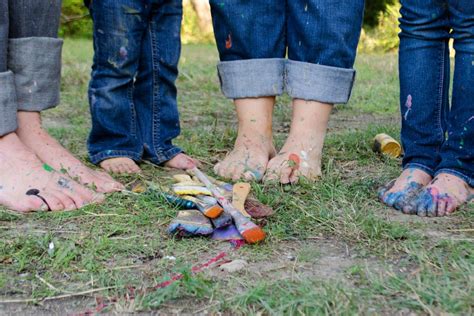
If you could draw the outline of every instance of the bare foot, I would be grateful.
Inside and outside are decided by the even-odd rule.
[[[259,181],[263,178],[268,162],[275,154],[272,136],[272,116],[275,99],[272,96],[267,98],[247,99],[241,99],[235,100],[236,107],[239,124],[238,135],[233,149],[224,160],[217,164],[214,168],[215,173],[222,177],[236,181],[242,178],[248,181],[254,180]]]
[[[321,159],[323,146],[330,114],[332,110],[332,105],[311,101],[293,100],[293,115],[290,132],[289,136],[279,154],[269,162],[265,177],[265,181],[279,181],[283,184],[293,183],[297,182],[299,177],[303,177],[311,181],[315,180],[321,176]]]
[[[106,173],[93,170],[89,168],[71,154],[43,129],[41,125],[41,117],[39,112],[18,112],[18,121],[19,127],[17,131],[18,136],[23,143],[32,151],[45,163],[53,169],[65,171],[70,177],[85,185],[92,186],[99,192],[106,193],[117,191],[124,189],[123,185],[114,180],[111,176]]]
[[[393,180],[379,190],[379,199],[385,204],[398,210],[402,210],[413,197],[415,195],[420,192],[422,188],[432,180],[431,176],[422,170],[415,168],[406,168],[396,180]]]
[[[416,196],[403,208],[403,212],[407,214],[416,214],[420,216],[439,217],[448,215],[454,212],[458,207],[474,198],[474,189],[461,179],[451,174],[442,173],[437,176]]]
[[[167,167],[171,168],[184,170],[191,169],[199,165],[198,161],[182,153],[180,153],[164,164]]]
[[[73,210],[94,202],[101,202],[104,198],[102,194],[98,194],[78,184],[72,180],[59,173],[44,167],[44,163],[39,160],[36,155],[23,144],[14,132],[1,138],[0,139],[0,204],[19,212]]]
[[[129,158],[121,157],[119,158],[112,158],[104,160],[100,162],[100,166],[105,170],[110,173],[123,174],[134,174],[141,173],[141,170],[134,160]]]

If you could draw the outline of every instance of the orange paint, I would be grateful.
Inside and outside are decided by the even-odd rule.
[[[297,155],[293,153],[289,155],[289,161],[293,163],[294,165],[291,167],[294,169],[299,169],[300,165],[300,157]]]
[[[229,34],[225,44],[226,49],[228,49],[232,48],[232,39],[231,34]]]

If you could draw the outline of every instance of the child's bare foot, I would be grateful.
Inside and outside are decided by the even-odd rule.
[[[76,183],[72,180],[54,171],[44,167],[44,163],[39,160],[36,155],[23,144],[14,132],[1,138],[0,139],[0,204],[18,212],[74,210],[90,203],[103,201],[104,197]]]
[[[388,206],[393,207],[398,210],[402,210],[412,198],[415,195],[426,185],[432,180],[431,176],[422,170],[415,168],[406,168],[397,179],[392,181],[380,189],[378,193],[381,201]]]
[[[458,207],[474,198],[474,189],[461,179],[453,175],[445,173],[441,173],[434,178],[429,185],[428,185],[403,208],[403,212],[407,214],[416,214],[420,216],[439,217],[448,215],[454,212]]]
[[[102,168],[108,172],[118,174],[134,174],[141,173],[141,170],[134,160],[124,157],[117,158],[112,158],[104,160],[99,164]]]
[[[235,100],[236,107],[239,124],[238,131],[238,135],[233,149],[224,160],[217,164],[214,168],[215,173],[222,177],[236,181],[242,178],[248,181],[254,180],[259,181],[263,178],[268,162],[275,154],[272,136],[272,116],[275,99],[271,97],[266,98],[250,99],[241,99]]]
[[[122,190],[124,187],[110,176],[104,172],[95,171],[89,168],[71,154],[43,129],[41,125],[41,117],[39,112],[18,112],[18,123],[19,127],[17,131],[18,136],[22,142],[42,160],[42,161],[53,169],[58,171],[63,170],[72,178],[85,185],[94,186],[98,192],[107,193]]]
[[[167,167],[171,168],[184,170],[191,169],[199,165],[198,161],[182,153],[180,153],[164,164]]]
[[[282,184],[295,183],[300,176],[312,181],[321,176],[321,156],[329,118],[332,110],[332,105],[313,101],[293,100],[293,115],[289,137],[278,155],[269,162],[265,177],[265,181],[280,181]]]

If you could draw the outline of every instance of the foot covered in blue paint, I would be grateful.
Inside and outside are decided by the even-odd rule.
[[[413,168],[409,168],[404,170],[400,176],[397,179],[393,180],[379,190],[378,194],[381,201],[388,206],[389,206],[401,211],[414,196],[421,191],[424,186],[428,184],[433,179],[430,175],[419,169]]]
[[[446,216],[452,213],[462,205],[471,201],[474,197],[474,189],[461,179],[453,175],[445,173],[442,173],[438,175],[403,207],[402,211],[407,214],[415,214],[419,216],[438,217]]]

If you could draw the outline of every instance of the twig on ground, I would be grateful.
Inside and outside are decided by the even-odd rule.
[[[94,289],[92,289],[80,292],[66,294],[55,296],[43,298],[39,298],[17,299],[12,299],[0,300],[0,304],[24,303],[28,303],[41,302],[56,300],[74,297],[81,296],[86,296],[86,295],[94,293],[117,288],[117,286],[112,286],[114,287],[106,287]]]

